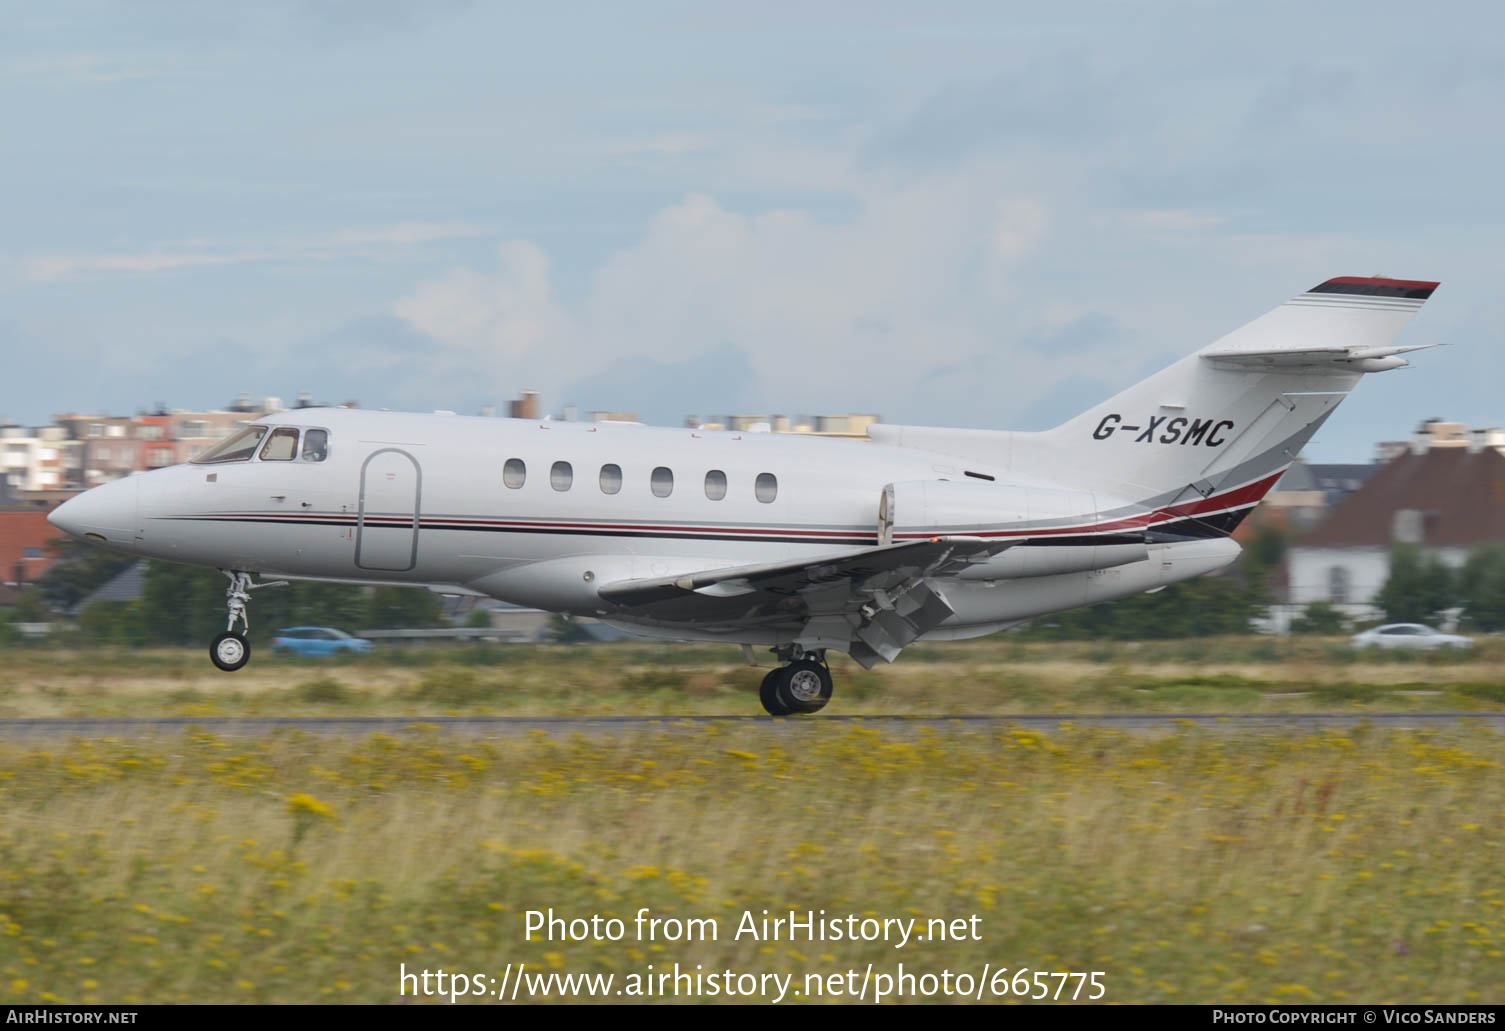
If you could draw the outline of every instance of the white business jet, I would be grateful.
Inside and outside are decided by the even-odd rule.
[[[229,577],[227,630],[211,643],[211,660],[224,671],[245,665],[253,577],[421,586],[595,618],[650,637],[734,643],[771,650],[782,664],[763,680],[761,702],[773,714],[810,713],[824,707],[833,689],[825,655],[840,650],[867,668],[915,642],[981,636],[1045,614],[1150,591],[1224,567],[1241,551],[1229,534],[1268,491],[1362,375],[1407,365],[1393,340],[1438,284],[1382,278],[1332,278],[1052,431],[1015,432],[873,425],[867,442],[759,433],[305,408],[260,418],[192,462],[96,487],[56,508],[49,519],[68,533],[128,554],[218,568]]]

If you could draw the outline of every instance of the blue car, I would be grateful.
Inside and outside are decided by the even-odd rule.
[[[372,646],[370,640],[354,637],[336,628],[304,626],[283,628],[278,630],[270,645],[274,653],[320,657],[345,653],[360,654],[369,653]]]

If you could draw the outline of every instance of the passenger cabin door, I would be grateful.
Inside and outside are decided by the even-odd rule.
[[[421,471],[417,460],[407,452],[392,447],[373,452],[362,465],[355,559],[355,564],[365,570],[410,571],[416,564],[421,493]]]

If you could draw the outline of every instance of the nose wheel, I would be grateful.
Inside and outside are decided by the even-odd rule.
[[[806,656],[766,675],[760,688],[760,700],[768,713],[777,716],[814,713],[823,708],[831,697],[833,686],[831,674],[825,663],[812,656]]]
[[[215,637],[210,648],[210,657],[215,666],[224,671],[236,671],[248,662],[250,655],[249,645],[244,635],[233,631],[227,631]]]
[[[249,662],[250,650],[246,635],[249,630],[248,609],[251,591],[263,587],[285,586],[288,581],[277,581],[265,583],[254,583],[249,572],[221,570],[229,578],[230,584],[226,591],[228,614],[226,631],[216,636],[210,646],[210,657],[215,666],[223,671],[232,672],[240,669]],[[237,632],[235,628],[237,620],[241,623],[244,632]]]

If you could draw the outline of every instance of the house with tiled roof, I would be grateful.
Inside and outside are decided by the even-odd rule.
[[[1482,544],[1505,542],[1505,456],[1481,439],[1464,446],[1432,447],[1423,439],[1383,464],[1362,487],[1344,499],[1323,521],[1291,547],[1286,560],[1287,600],[1296,608],[1317,601],[1331,602],[1354,616],[1373,615],[1372,602],[1388,577],[1390,553],[1396,544],[1414,544],[1455,568],[1462,566],[1471,551]]]
[[[62,535],[48,522],[46,511],[24,511],[0,511],[0,583],[23,585],[39,579],[57,559],[51,543]]]
[[[1284,474],[1261,504],[1235,531],[1234,539],[1246,546],[1263,528],[1270,527],[1299,534],[1316,526],[1348,496],[1362,487],[1382,466],[1375,464],[1310,464],[1298,458]]]

